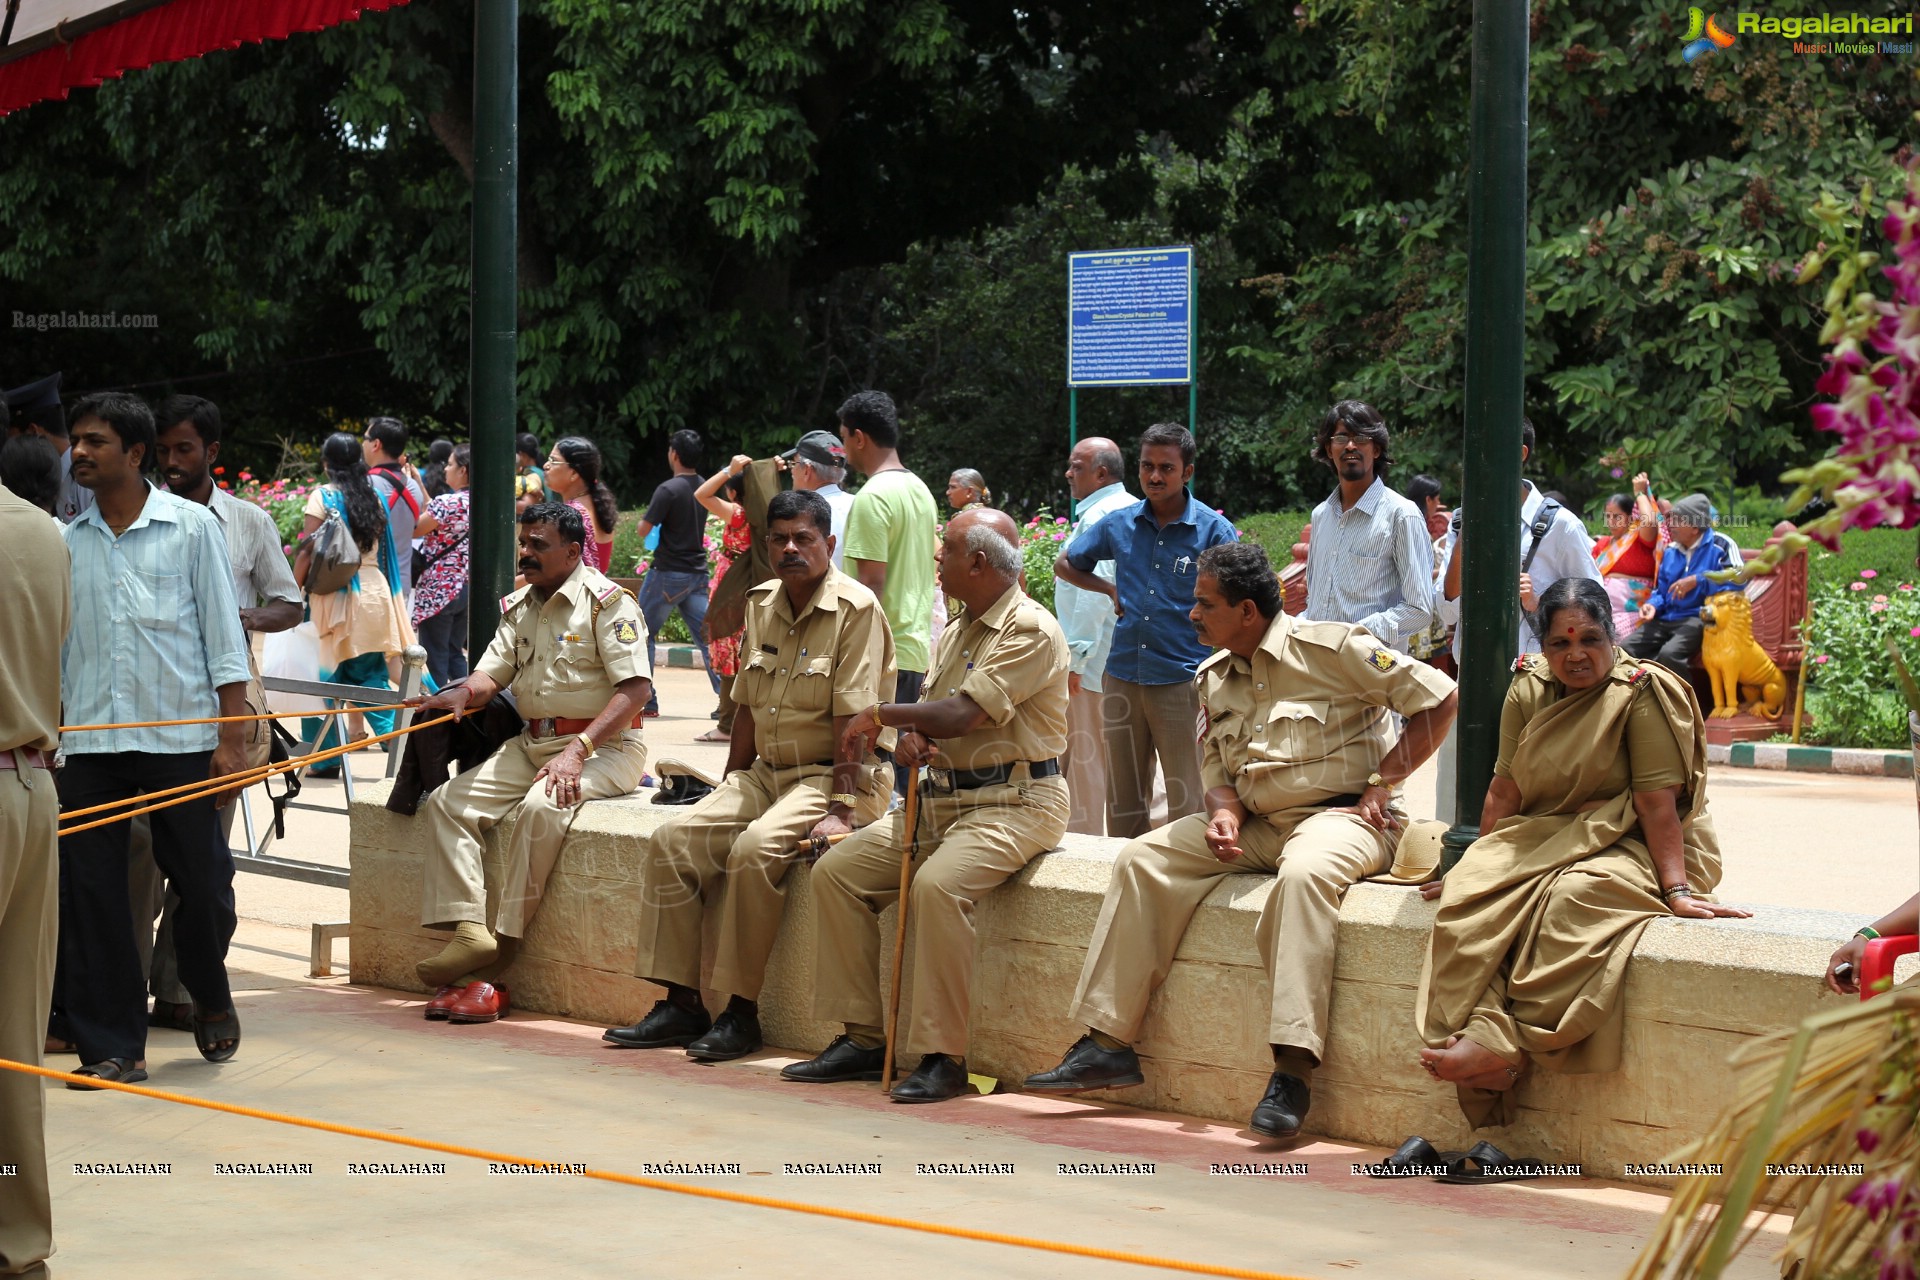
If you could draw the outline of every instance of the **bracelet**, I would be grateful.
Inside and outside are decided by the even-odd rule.
[[[592,737],[587,732],[582,732],[575,735],[577,742],[584,748],[587,758],[593,756],[597,749],[596,745]]]
[[[1871,926],[1864,926],[1856,931],[1855,936],[1865,938],[1869,940],[1878,940],[1882,938],[1881,934]]]
[[[871,713],[877,725],[881,727],[886,727],[882,718],[881,713],[882,709],[885,704],[877,702],[872,707]]]
[[[1681,883],[1662,890],[1660,895],[1662,899],[1670,903],[1673,898],[1682,896],[1689,897],[1695,896],[1694,892],[1686,882]]]
[[[855,794],[849,793],[832,793],[829,797],[830,805],[841,805],[851,809],[857,806],[859,798]]]

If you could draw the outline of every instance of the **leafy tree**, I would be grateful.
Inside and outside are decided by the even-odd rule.
[[[595,434],[615,459],[681,425],[762,442],[790,434],[796,417],[852,388],[811,381],[796,298],[848,272],[899,259],[919,241],[968,233],[1028,201],[1072,161],[1100,165],[1132,153],[1143,131],[1207,155],[1259,67],[1259,45],[1241,9],[1164,0],[1077,1],[1036,13],[988,0],[779,0],[636,4],[621,0],[530,0],[523,5],[521,81],[521,396],[526,426]],[[308,432],[334,417],[385,408],[459,419],[466,366],[468,179],[472,166],[470,4],[448,0],[381,13],[318,35],[153,69],[0,122],[0,273],[12,305],[161,313],[155,337],[98,344],[89,335],[51,334],[7,358],[26,372],[64,363],[83,385],[178,381],[180,372],[243,374],[199,389],[248,403],[241,420]],[[371,345],[382,359],[292,382],[289,362]]]
[[[1816,298],[1795,283],[1797,260],[1821,238],[1809,211],[1823,193],[1845,200],[1865,176],[1884,180],[1912,154],[1912,75],[1904,58],[1811,58],[1792,54],[1790,43],[1756,37],[1687,68],[1679,57],[1682,9],[1646,2],[1608,6],[1537,6],[1532,21],[1527,349],[1529,412],[1543,432],[1544,472],[1580,497],[1612,487],[1596,460],[1610,454],[1623,469],[1651,465],[1670,492],[1704,486],[1726,495],[1737,481],[1773,484],[1784,464],[1818,450],[1803,413],[1818,369]],[[1271,234],[1265,287],[1278,313],[1269,339],[1241,350],[1267,371],[1284,405],[1305,409],[1350,394],[1380,404],[1406,438],[1399,451],[1417,465],[1457,468],[1464,341],[1469,5],[1455,0],[1324,0],[1299,8],[1301,42],[1325,52],[1339,69],[1334,81],[1286,81],[1268,123],[1265,168],[1249,178],[1288,213]]]

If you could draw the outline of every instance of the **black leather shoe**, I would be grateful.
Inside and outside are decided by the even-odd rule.
[[[602,1040],[617,1047],[638,1049],[685,1046],[707,1033],[712,1026],[711,1020],[704,1010],[689,1010],[664,999],[658,1002],[644,1019],[631,1026],[610,1029],[603,1033]]]
[[[936,1053],[926,1055],[913,1073],[893,1087],[890,1096],[894,1102],[921,1103],[945,1101],[973,1091],[964,1066],[947,1055]]]
[[[1027,1077],[1024,1086],[1027,1091],[1067,1093],[1141,1085],[1144,1080],[1136,1053],[1129,1047],[1113,1050],[1104,1049],[1090,1036],[1084,1036],[1070,1048],[1058,1067]]]
[[[1306,1082],[1297,1076],[1275,1071],[1272,1075],[1265,1095],[1252,1114],[1249,1126],[1253,1131],[1269,1137],[1287,1139],[1297,1135],[1308,1112],[1310,1104],[1310,1089]]]
[[[691,1059],[704,1062],[719,1062],[739,1058],[758,1051],[763,1047],[761,1028],[755,1014],[727,1009],[715,1019],[711,1029],[687,1046],[687,1056]]]
[[[886,1055],[884,1047],[864,1049],[854,1044],[848,1035],[839,1036],[820,1054],[809,1061],[791,1064],[782,1069],[780,1077],[790,1081],[812,1083],[829,1083],[851,1081],[877,1081],[881,1079]]]

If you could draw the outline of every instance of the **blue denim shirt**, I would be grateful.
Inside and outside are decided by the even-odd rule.
[[[1198,555],[1208,547],[1238,540],[1233,524],[1189,495],[1185,511],[1163,527],[1157,526],[1145,499],[1117,510],[1074,536],[1065,557],[1074,568],[1090,573],[1101,560],[1114,560],[1117,573],[1116,585],[1124,612],[1117,622],[1106,669],[1108,675],[1137,684],[1162,685],[1191,682],[1199,664],[1212,652],[1198,637],[1188,616],[1193,607]]]

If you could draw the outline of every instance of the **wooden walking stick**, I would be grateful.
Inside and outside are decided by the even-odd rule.
[[[903,961],[912,860],[917,850],[920,768],[916,766],[909,771],[904,807],[905,834],[902,843],[895,941],[889,1009],[885,1038],[885,1060],[882,1083],[883,1095],[890,1092],[895,1070],[895,1052],[901,995]]]

